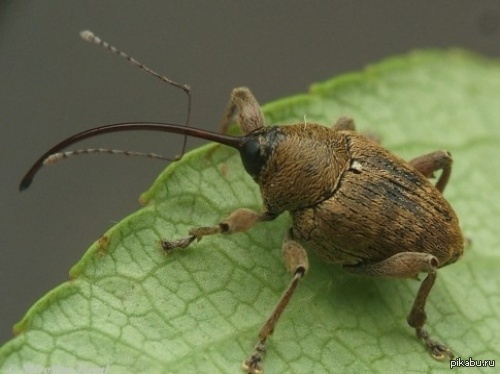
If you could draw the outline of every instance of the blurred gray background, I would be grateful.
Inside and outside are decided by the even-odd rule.
[[[386,57],[419,48],[463,47],[492,57],[500,57],[500,2],[475,0],[425,1],[253,1],[86,1],[78,0],[14,1],[1,0],[0,5],[0,170],[1,174],[0,293],[0,345],[12,337],[11,328],[35,301],[58,284],[68,279],[68,270],[83,254],[87,247],[114,223],[139,208],[138,198],[165,166],[164,162],[108,156],[91,156],[76,158],[42,170],[29,190],[21,193],[17,190],[20,179],[34,161],[53,144],[74,133],[92,127],[116,122],[144,120],[183,123],[186,109],[185,94],[165,85],[103,50],[81,40],[77,34],[84,29],[90,29],[154,69],[193,88],[192,125],[215,130],[233,86],[248,85],[261,103],[308,90],[309,85],[349,71],[357,70]],[[171,154],[179,153],[180,137],[130,133],[103,137],[87,144]]]

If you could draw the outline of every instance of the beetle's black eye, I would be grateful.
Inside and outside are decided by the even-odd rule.
[[[244,168],[253,178],[257,177],[265,164],[265,159],[259,137],[255,136],[249,136],[244,142],[240,150],[240,154]]]

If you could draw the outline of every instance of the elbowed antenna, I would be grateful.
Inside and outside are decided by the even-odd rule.
[[[85,30],[80,32],[81,38],[88,42],[96,44],[125,59],[132,64],[164,82],[173,86],[179,88],[185,92],[188,97],[188,112],[186,122],[187,124],[189,121],[190,112],[191,104],[191,90],[189,85],[176,82],[172,80],[167,77],[156,72],[134,58],[117,48],[103,40],[99,37],[89,30]]]
[[[19,190],[23,191],[31,185],[34,177],[44,164],[47,159],[63,150],[69,146],[88,138],[104,134],[125,131],[153,131],[173,133],[189,136],[212,141],[241,150],[245,137],[241,137],[226,135],[196,128],[182,125],[164,123],[142,122],[130,122],[122,123],[112,124],[91,129],[78,133],[62,141],[50,149],[37,160],[22,179],[19,186]]]
[[[189,125],[192,105],[191,89],[189,85],[179,83],[167,77],[156,72],[131,56],[105,41],[91,31],[89,30],[85,30],[80,33],[81,38],[86,41],[97,45],[115,54],[131,63],[133,65],[151,75],[157,78],[163,82],[180,89],[184,91],[187,96],[188,100],[187,110],[185,124],[187,126]],[[181,154],[184,154],[187,142],[187,138],[185,135],[184,139]]]

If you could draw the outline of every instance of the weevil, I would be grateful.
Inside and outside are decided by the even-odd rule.
[[[464,254],[464,240],[457,216],[442,194],[451,174],[452,158],[447,151],[437,151],[406,161],[390,152],[372,139],[356,131],[354,121],[347,117],[341,117],[331,128],[315,123],[266,126],[264,116],[257,100],[247,87],[233,89],[221,126],[224,130],[235,118],[243,135],[235,136],[198,129],[192,126],[161,123],[120,123],[95,128],[76,134],[53,147],[36,162],[21,181],[20,189],[27,188],[42,165],[67,156],[96,150],[61,152],[69,146],[84,139],[105,133],[136,130],[158,131],[181,134],[213,141],[236,149],[240,154],[243,167],[259,187],[262,200],[262,211],[239,208],[214,225],[192,228],[184,238],[161,241],[162,249],[169,252],[179,248],[185,248],[206,236],[217,234],[229,234],[251,230],[254,225],[273,220],[287,211],[291,218],[292,225],[283,235],[282,252],[285,266],[291,274],[291,278],[281,297],[258,333],[257,343],[242,365],[247,373],[262,373],[267,341],[292,297],[299,283],[309,269],[307,250],[313,251],[325,262],[341,265],[348,272],[362,275],[401,278],[417,278],[419,273],[426,273],[407,318],[408,323],[433,357],[439,360],[454,357],[450,348],[430,337],[424,326],[426,321],[425,304],[436,279],[438,269],[455,262]],[[93,41],[119,54],[125,55],[93,35]],[[435,185],[429,180],[437,170],[441,172]],[[186,87],[164,78],[163,80],[182,88]]]

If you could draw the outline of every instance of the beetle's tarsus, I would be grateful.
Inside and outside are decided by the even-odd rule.
[[[445,345],[434,340],[430,338],[426,330],[422,328],[417,328],[416,333],[418,338],[422,339],[429,351],[433,358],[439,361],[445,360],[446,358],[452,359],[455,357],[453,353],[450,348]]]
[[[219,225],[214,225],[216,226],[204,226],[192,228],[189,232],[190,237],[192,237],[198,241],[204,236],[217,234],[221,232],[221,229]]]
[[[251,356],[250,356],[243,362],[242,367],[244,371],[248,374],[262,374],[263,372],[262,362],[265,354],[266,348],[265,339],[260,341],[259,341],[255,347],[253,352]]]
[[[189,246],[196,238],[196,236],[192,235],[188,236],[188,237],[172,241],[164,240],[161,241],[162,248],[166,251],[164,252],[171,253],[173,250],[178,249],[183,249]]]

